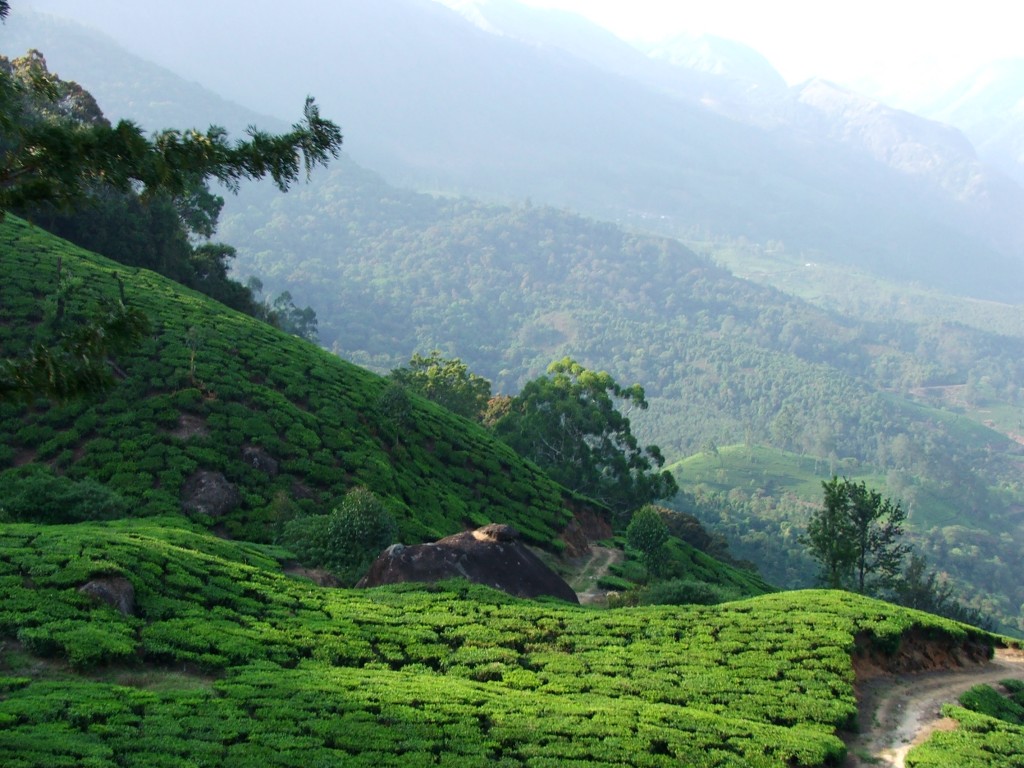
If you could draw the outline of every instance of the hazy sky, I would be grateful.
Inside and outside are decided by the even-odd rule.
[[[746,43],[765,55],[791,84],[817,75],[876,94],[924,91],[942,87],[996,58],[1024,58],[1024,5],[1014,0],[973,0],[969,2],[946,0],[859,0],[855,3],[822,0],[522,0],[531,5],[573,10],[628,38],[658,39],[675,32],[709,33]]]

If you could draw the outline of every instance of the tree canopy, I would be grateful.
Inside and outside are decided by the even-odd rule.
[[[664,519],[657,509],[651,505],[645,505],[634,514],[626,530],[627,541],[630,546],[640,551],[650,576],[656,576],[660,568],[662,559],[664,555],[664,547],[669,537],[669,529]]]
[[[446,359],[435,349],[428,357],[415,353],[406,366],[394,369],[389,376],[393,381],[421,395],[466,418],[479,421],[488,404],[491,394],[491,384],[488,380],[469,371],[468,366],[458,358]]]
[[[209,243],[194,248],[194,238],[211,238],[224,200],[211,192],[207,183],[215,179],[234,191],[242,180],[269,177],[284,191],[301,175],[339,155],[342,137],[339,127],[322,117],[312,97],[306,99],[302,120],[281,136],[250,128],[246,139],[230,142],[224,129],[213,125],[207,131],[167,129],[147,137],[138,125],[123,120],[111,126],[88,91],[49,72],[43,54],[33,51],[14,62],[0,56],[0,218],[10,210],[47,222],[49,230],[125,263],[152,268],[251,314],[261,314],[250,290],[228,279],[226,261],[234,255],[232,247]],[[107,356],[119,346],[137,342],[147,330],[147,319],[127,305],[123,283],[117,303],[96,310],[96,316],[69,331],[59,310],[52,319],[55,336],[18,358],[0,361],[0,399],[42,395],[61,400],[105,388],[111,381]],[[315,316],[310,308],[296,311],[290,300],[266,314],[268,319],[295,319],[286,311],[295,310],[303,324],[296,332],[315,335]],[[87,202],[93,207],[84,220],[73,211]],[[1,0],[0,20],[6,19],[11,5]],[[65,297],[56,296],[58,310]]]
[[[280,190],[286,190],[301,175],[339,155],[343,134],[333,122],[322,118],[312,96],[306,99],[302,119],[287,132],[276,136],[250,126],[245,140],[230,141],[224,128],[212,125],[206,131],[166,129],[147,137],[141,127],[124,119],[113,125],[94,107],[83,120],[83,106],[89,106],[79,85],[64,83],[47,71],[43,57],[34,51],[17,68],[4,58],[0,65],[0,212],[40,201],[67,206],[88,197],[98,186],[121,191],[141,190],[147,196],[160,191],[186,199],[211,178],[236,191],[241,181],[271,177]]]
[[[534,461],[554,479],[566,487],[600,501],[621,516],[649,502],[672,497],[679,488],[670,472],[660,470],[665,460],[656,444],[641,448],[630,427],[629,408],[647,408],[643,387],[638,384],[622,387],[606,372],[594,372],[567,357],[551,364],[545,375],[527,383],[520,394],[511,401],[508,411],[494,423],[494,431],[522,455]]]

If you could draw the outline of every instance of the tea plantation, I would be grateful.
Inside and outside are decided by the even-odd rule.
[[[8,215],[0,226],[0,358],[22,354],[33,344],[53,341],[52,317],[60,300],[66,323],[86,316],[102,297],[117,297],[121,279],[127,303],[144,311],[154,326],[153,338],[118,360],[121,381],[99,400],[59,406],[40,400],[27,409],[23,404],[0,404],[0,468],[46,463],[71,480],[90,478],[129,501],[136,515],[180,514],[183,488],[196,471],[220,473],[239,495],[235,507],[204,521],[237,538],[270,541],[282,522],[297,515],[328,512],[349,488],[362,485],[389,501],[405,543],[434,539],[476,525],[498,522],[513,524],[528,542],[558,551],[563,545],[559,536],[571,518],[570,507],[602,509],[572,496],[479,427],[411,394],[393,395],[384,379],[150,272],[120,265],[72,246]]]
[[[957,721],[957,729],[936,732],[927,742],[911,751],[907,757],[907,765],[922,768],[956,765],[960,768],[1010,768],[1021,765],[1024,748],[1024,681],[1009,679],[1001,683],[1008,690],[1006,697],[988,685],[977,685],[960,697],[961,706],[947,705],[942,710],[943,715]]]
[[[846,752],[838,733],[856,726],[851,655],[867,643],[880,653],[894,651],[907,631],[945,643],[994,643],[996,638],[968,627],[845,593],[818,591],[770,594],[720,605],[602,609],[519,599],[462,581],[358,591],[323,588],[282,571],[292,554],[274,545],[282,526],[300,516],[326,513],[351,488],[364,485],[388,503],[405,542],[423,541],[481,523],[510,522],[532,544],[559,553],[574,512],[605,516],[599,505],[568,493],[476,425],[389,386],[383,379],[156,276],[88,255],[9,216],[0,225],[0,357],[13,357],[53,337],[55,319],[84,320],[101,297],[123,296],[151,318],[155,332],[140,347],[116,359],[117,386],[99,398],[59,405],[44,401],[0,405],[0,714],[0,765],[16,768],[162,766],[839,766]],[[673,542],[683,574],[751,594],[769,587],[734,570],[718,578],[713,559]],[[235,496],[222,511],[187,506],[187,486],[200,471],[221,475]],[[131,585],[121,611],[81,591],[99,579]]]
[[[10,524],[0,534],[0,636],[5,637],[0,682],[0,763],[7,766],[298,765],[603,765],[812,766],[840,764],[845,750],[836,730],[853,727],[855,717],[850,656],[858,633],[892,649],[911,627],[939,638],[987,640],[989,636],[962,626],[850,594],[820,591],[777,594],[711,607],[588,609],[549,601],[529,602],[462,582],[353,591],[322,588],[284,575],[268,549],[219,539],[207,532],[156,519],[54,525]],[[120,575],[135,586],[135,611],[130,616],[83,596],[77,588],[91,578]]]

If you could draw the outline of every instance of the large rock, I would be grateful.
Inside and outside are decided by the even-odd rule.
[[[135,594],[133,585],[129,580],[121,576],[105,576],[95,578],[80,587],[78,591],[99,602],[103,602],[115,608],[127,617],[135,614]]]
[[[219,517],[235,509],[241,503],[241,497],[237,489],[219,472],[200,470],[189,477],[182,489],[182,509],[187,514],[204,514],[214,517]]]
[[[279,471],[279,462],[261,448],[256,446],[245,446],[242,450],[242,458],[244,462],[257,470],[266,474],[271,477],[276,477]]]
[[[430,582],[460,577],[522,597],[553,596],[576,604],[578,600],[572,588],[521,542],[518,532],[509,525],[493,524],[475,530],[456,534],[433,543],[409,546],[397,544],[388,548],[376,559],[357,587],[369,587],[409,581]]]
[[[610,522],[593,508],[579,505],[571,501],[567,501],[568,506],[574,515],[560,536],[565,546],[564,555],[569,558],[576,558],[585,556],[590,554],[590,542],[612,538],[613,532]]]

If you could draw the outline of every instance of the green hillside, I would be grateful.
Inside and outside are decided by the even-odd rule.
[[[598,504],[560,486],[477,423],[462,419],[390,380],[151,272],[78,249],[9,214],[0,219],[0,674],[0,765],[17,768],[193,766],[695,766],[809,768],[845,765],[844,739],[863,722],[856,697],[864,674],[975,664],[1012,641],[973,627],[845,592],[777,590],[695,517],[647,507],[647,536]],[[693,490],[673,501],[682,512],[701,512],[744,547],[800,566],[794,547],[818,472],[827,466],[906,490],[922,541],[934,542],[974,595],[991,588],[993,611],[1009,623],[1019,598],[1016,458],[1010,441],[974,419],[911,402],[903,390],[957,387],[963,372],[1014,381],[1023,349],[982,331],[854,322],[744,281],[676,242],[639,235],[546,207],[503,208],[394,190],[346,160],[322,183],[268,203],[257,190],[242,200],[227,237],[249,239],[250,261],[280,288],[311,286],[329,346],[379,371],[404,361],[407,351],[442,347],[510,389],[567,353],[649,387],[654,405],[640,429],[666,436],[673,455],[702,452],[675,467]],[[555,568],[587,588],[615,588],[605,607],[518,598],[461,580],[360,590],[322,585],[353,580],[343,535],[362,525],[381,534],[360,558],[397,538],[412,544],[490,522],[510,523]],[[66,403],[11,378],[11,360],[59,360],[41,374],[58,378],[77,362],[61,357],[61,334],[102,328],[89,320],[113,299],[143,312],[152,326],[140,343],[102,356],[114,385]],[[933,765],[998,751],[1000,767],[1020,755],[1018,724],[984,719],[1002,704],[986,693],[960,714],[956,736],[934,738],[920,754]],[[1012,424],[1011,394],[993,404],[992,422]],[[96,208],[78,212],[84,230],[100,229]],[[133,247],[159,269],[160,254]],[[126,229],[142,222],[112,215]]]
[[[469,200],[397,189],[344,157],[323,174],[284,197],[254,186],[228,202],[220,234],[239,249],[240,274],[262,278],[272,294],[285,289],[319,314],[321,341],[343,357],[382,373],[434,348],[461,359],[501,391],[513,392],[563,355],[645,388],[652,408],[631,418],[640,441],[659,445],[671,461],[689,456],[709,445],[752,444],[813,457],[819,467],[839,467],[845,475],[885,477],[885,491],[912,507],[921,547],[974,606],[997,618],[1008,631],[1020,631],[1021,507],[1024,501],[1018,480],[1021,448],[1009,438],[1020,433],[1024,350],[1016,308],[894,285],[778,238],[758,241],[697,231],[670,217],[655,218],[631,208],[625,218],[641,231],[670,231],[698,244],[715,262],[670,240],[653,238],[541,205],[491,206]],[[11,40],[39,39],[67,75],[79,74],[118,115],[129,115],[149,128],[180,124],[239,123],[241,111],[168,74],[145,67],[108,66],[132,59],[84,33],[34,23],[22,33],[10,19]],[[786,484],[770,479],[728,490],[762,496]],[[769,519],[744,526],[763,533],[759,552],[772,552]],[[840,239],[867,259],[885,245]],[[805,207],[786,210],[798,216],[801,232],[820,223]],[[774,283],[780,292],[738,279],[723,264],[746,276]],[[348,129],[360,116],[347,107],[340,113]],[[701,183],[687,183],[688,194],[702,194]],[[644,196],[658,197],[658,190],[642,184]],[[756,565],[769,574],[773,563],[758,559]],[[923,249],[936,269],[937,252]],[[843,218],[859,216],[840,206]],[[618,183],[615,196],[629,192]]]
[[[821,500],[823,479],[837,474],[876,487],[886,487],[889,481],[886,475],[870,471],[871,467],[835,460],[830,461],[762,446],[744,446],[732,445],[693,455],[674,464],[669,468],[689,487],[700,487],[710,492],[727,494],[734,491],[768,494],[775,497],[790,497],[804,505],[818,505]],[[927,488],[917,488],[909,495],[913,503],[909,521],[912,529],[919,533],[955,524],[959,515],[956,505],[937,493],[929,493]],[[964,441],[970,440],[970,435],[965,435]]]
[[[44,330],[60,293],[66,314],[85,312],[103,295],[114,295],[123,280],[126,300],[149,315],[155,332],[140,348],[116,361],[121,381],[101,397],[60,406],[47,401],[0,404],[0,519],[59,523],[133,516],[188,515],[193,521],[232,538],[269,543],[292,541],[283,535],[290,521],[313,520],[335,508],[349,489],[362,486],[374,492],[398,522],[398,540],[414,544],[492,522],[512,523],[528,542],[558,556],[566,546],[562,533],[578,511],[598,520],[609,515],[600,505],[567,492],[483,429],[370,373],[152,273],[120,265],[75,248],[10,215],[0,226],[5,255],[0,261],[2,314],[0,357],[26,350],[34,336],[51,343],[53,330]],[[772,588],[755,574],[727,566],[677,540],[672,545],[668,575],[722,587],[732,598],[766,593]],[[229,497],[222,510],[192,495],[198,478],[222,478],[221,489]],[[642,570],[622,574],[617,586],[646,579]],[[597,534],[575,525],[576,551],[580,536]],[[555,560],[553,566],[569,574],[572,565]],[[309,551],[306,540],[293,543]]]
[[[2,354],[22,352],[57,310],[76,317],[124,284],[125,298],[153,320],[153,338],[115,362],[118,384],[97,401],[2,406],[4,482],[57,479],[74,487],[74,505],[43,495],[27,500],[5,496],[3,515],[33,519],[0,527],[0,762],[6,766],[303,765],[595,765],[838,766],[846,749],[838,735],[855,723],[851,653],[894,654],[904,635],[926,633],[934,643],[980,654],[997,638],[961,625],[840,592],[782,593],[715,606],[598,609],[519,599],[461,582],[359,591],[323,588],[281,572],[289,553],[268,543],[287,518],[323,511],[353,485],[366,485],[388,501],[407,541],[497,519],[518,526],[534,544],[560,551],[559,533],[585,500],[571,497],[472,424],[411,396],[399,410],[385,380],[157,276],[89,255],[8,215],[2,225]],[[199,468],[220,473],[239,491],[235,509],[181,515],[183,486]],[[767,586],[676,541],[671,546],[677,575],[750,592]],[[89,598],[81,588],[96,581],[131,584],[124,611]],[[259,448],[259,462],[242,459],[244,448]]]
[[[199,470],[220,474],[237,491],[237,501],[222,514],[196,513],[201,521],[235,537],[268,542],[289,517],[328,511],[350,487],[364,486],[388,500],[405,542],[422,541],[491,522],[513,523],[531,543],[557,550],[573,504],[586,507],[480,428],[412,395],[395,394],[383,379],[149,272],[128,268],[74,248],[9,215],[0,226],[0,356],[10,356],[28,349],[36,326],[52,311],[59,277],[68,312],[86,312],[101,295],[117,296],[117,274],[124,282],[127,301],[149,315],[155,332],[140,348],[118,360],[122,380],[101,399],[59,406],[44,402],[0,405],[0,465],[9,469],[44,464],[70,480],[95,480],[124,499],[138,516],[181,513],[184,486]]]
[[[672,465],[670,469],[688,483],[704,485],[716,491],[727,492],[734,488],[757,488],[770,484],[773,490],[783,493],[790,493],[808,502],[816,502],[821,492],[820,479],[837,471],[839,467],[822,460],[816,460],[806,456],[778,450],[763,446],[746,446],[730,445],[695,454]]]
[[[879,317],[910,323],[958,324],[987,332],[1017,338],[1024,336],[1024,318],[1015,304],[966,297],[918,284],[887,279],[852,265],[824,264],[815,261],[816,253],[790,248],[780,241],[770,241],[765,244],[723,237],[707,239],[687,239],[688,245],[698,252],[707,254],[738,276],[771,286],[787,294],[800,297],[820,307],[830,307],[845,315],[875,322]]]
[[[812,509],[822,504],[821,482],[834,473],[869,485],[899,501],[908,514],[907,539],[951,587],[958,600],[994,622],[1004,631],[1019,637],[1022,628],[1019,608],[1024,598],[1024,587],[1017,576],[1020,567],[1019,524],[1013,503],[1004,517],[992,507],[973,519],[964,515],[963,493],[979,493],[977,485],[951,489],[952,483],[918,479],[907,469],[879,472],[875,466],[844,460],[827,460],[763,446],[729,445],[706,450],[670,465],[683,493],[669,506],[699,518],[708,530],[724,537],[733,556],[754,563],[767,581],[786,590],[816,583],[818,568],[800,539]],[[967,418],[935,412],[933,419],[950,421],[950,429],[959,431],[964,445],[984,437],[983,429]],[[1006,488],[1003,499],[1012,498]]]
[[[595,610],[548,601],[530,602],[459,582],[358,591],[334,590],[287,578],[264,551],[162,519],[67,525],[7,525],[0,534],[0,762],[6,766],[303,765],[570,765],[839,766],[845,749],[836,732],[853,726],[856,714],[851,653],[870,653],[876,661],[896,652],[905,634],[925,634],[936,646],[983,650],[995,639],[970,628],[846,593],[812,592],[781,594],[713,607]],[[128,615],[84,597],[76,588],[93,578],[121,576],[134,584],[135,608]]]

